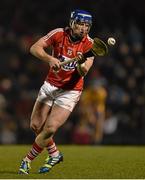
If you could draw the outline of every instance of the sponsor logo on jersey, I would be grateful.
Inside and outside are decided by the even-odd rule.
[[[76,65],[77,67],[77,62],[75,61],[76,62],[72,62],[62,66],[62,69],[67,71],[71,70],[75,70]],[[67,57],[62,55],[60,55],[59,54],[58,59],[60,59],[61,63],[62,62],[69,60],[70,58]]]

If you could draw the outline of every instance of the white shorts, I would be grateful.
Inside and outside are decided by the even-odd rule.
[[[50,106],[52,106],[54,103],[61,107],[62,107],[72,112],[72,111],[79,100],[81,95],[82,91],[70,90],[64,90],[54,86],[47,82],[43,82],[45,83],[41,86],[37,99],[37,101],[42,102]]]

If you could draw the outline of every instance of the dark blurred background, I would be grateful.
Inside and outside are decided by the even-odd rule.
[[[34,135],[29,126],[31,112],[40,87],[42,85],[48,70],[48,65],[34,58],[29,52],[30,45],[40,37],[46,34],[51,30],[55,28],[68,26],[69,22],[70,12],[75,9],[83,9],[91,12],[93,16],[93,25],[90,34],[92,38],[96,36],[106,41],[108,37],[113,36],[116,40],[116,45],[113,47],[109,47],[109,54],[105,57],[97,57],[94,65],[88,74],[85,78],[85,89],[81,99],[68,121],[56,134],[56,142],[62,144],[91,144],[95,145],[102,144],[145,144],[145,53],[144,49],[145,43],[145,27],[144,23],[145,15],[145,0],[134,1],[130,0],[71,0],[52,0],[54,1],[44,0],[40,1],[36,0],[1,0],[0,5],[0,144],[19,144],[32,143],[34,139]]]

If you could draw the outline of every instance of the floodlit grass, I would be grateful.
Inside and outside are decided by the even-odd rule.
[[[3,179],[46,179],[128,179],[126,178],[135,179],[145,179],[145,147],[141,146],[137,147],[138,146],[59,146],[59,148],[64,155],[64,162],[57,165],[47,174],[38,174],[38,169],[43,163],[47,153],[44,152],[32,162],[32,168],[29,175],[20,175],[17,173],[21,160],[31,147],[32,146],[11,145],[13,146],[0,146],[0,178]]]

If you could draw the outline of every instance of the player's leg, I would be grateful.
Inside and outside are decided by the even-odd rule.
[[[43,102],[36,101],[32,112],[31,119],[30,127],[32,128],[36,135],[40,133],[43,127],[48,115],[50,111],[51,107],[46,104],[42,103]],[[20,166],[19,173],[22,174],[27,174],[29,173],[30,165],[31,161],[36,157],[42,152],[43,148],[40,147],[34,142],[31,149],[28,153],[23,159]]]
[[[59,127],[63,125],[68,118],[71,112],[70,111],[55,104],[54,105],[52,108],[51,113],[50,113],[46,122],[41,133],[37,136],[36,141],[37,144],[41,147],[46,147],[50,141],[50,137],[51,139]],[[52,167],[58,163],[63,160],[63,156],[62,155],[58,150],[56,151],[54,147],[55,155],[54,153],[52,157],[52,155],[47,157],[46,161],[45,159],[45,164],[40,168],[39,173],[44,173],[49,171]],[[52,150],[53,152],[53,149]]]

